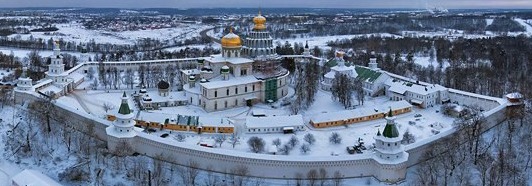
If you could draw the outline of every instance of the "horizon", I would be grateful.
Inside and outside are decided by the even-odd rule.
[[[347,0],[295,0],[291,1],[277,0],[271,0],[266,3],[261,0],[254,1],[244,0],[226,0],[222,2],[213,2],[209,0],[181,1],[183,0],[154,0],[150,1],[140,0],[125,0],[117,1],[95,0],[90,1],[72,0],[53,0],[45,2],[38,0],[27,0],[23,1],[15,0],[6,0],[3,3],[3,8],[60,8],[64,7],[79,8],[124,8],[137,9],[160,8],[190,9],[197,8],[256,8],[260,7],[265,8],[319,8],[362,9],[422,9],[433,8],[456,9],[532,9],[532,1],[520,0],[450,0],[442,2],[438,2],[435,0],[398,0],[394,1],[378,0],[359,0],[355,1]]]

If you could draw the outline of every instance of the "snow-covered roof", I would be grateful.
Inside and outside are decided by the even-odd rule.
[[[54,93],[58,93],[62,91],[62,89],[54,85],[50,85],[43,88],[44,89],[39,90],[39,92],[44,93],[50,92]]]
[[[357,109],[340,111],[336,112],[323,113],[315,115],[311,119],[312,122],[317,123],[344,120],[354,118],[362,117],[377,114],[383,114],[389,111],[390,107],[393,110],[402,109],[411,107],[413,106],[403,99],[402,101],[391,102],[387,102],[373,109],[369,108],[361,108]]]
[[[239,57],[232,57],[226,58],[219,54],[220,55],[211,55],[211,57],[207,58],[204,59],[207,61],[213,63],[220,63],[227,62],[233,64],[238,64],[251,63],[254,61],[251,59]]]
[[[407,81],[403,81],[395,79],[389,79],[384,83],[389,86],[390,86],[389,91],[391,91],[400,94],[404,94],[406,91],[422,95],[426,95],[440,91],[442,91],[446,89],[445,87],[438,85],[433,85],[431,84],[427,85],[423,85],[419,83],[415,82],[417,83]]]
[[[227,127],[234,127],[233,122],[234,121],[231,121],[227,118],[216,117],[200,116],[198,120],[199,124],[202,126],[208,126]]]
[[[84,75],[79,73],[71,73],[68,77],[73,79],[75,83],[76,82],[77,82],[83,79],[84,77]]]
[[[512,93],[508,94],[505,96],[509,99],[522,99],[523,97],[523,95],[517,92]]]
[[[21,172],[13,177],[12,180],[13,184],[19,185],[22,186],[33,186],[31,185],[40,186],[62,186],[59,183],[47,176],[37,171],[29,169],[26,169]]]
[[[302,126],[304,125],[302,116],[300,115],[293,115],[289,116],[282,116],[260,117],[246,117],[246,128],[262,128],[281,127],[295,127]]]
[[[148,96],[149,94],[152,99],[152,102],[155,103],[159,103],[163,102],[181,100],[185,100],[186,102],[187,98],[184,96],[183,92],[170,91],[168,92],[168,96],[164,97],[159,95],[160,94],[156,91],[148,91]]]
[[[182,73],[186,75],[193,75],[200,74],[200,71],[196,69],[185,69],[181,70]]]
[[[254,83],[259,82],[261,81],[251,75],[246,75],[248,76],[243,76],[237,77],[231,76],[228,80],[224,80],[220,77],[210,79],[210,82],[202,83],[200,83],[200,85],[208,89],[212,89],[239,85]]]

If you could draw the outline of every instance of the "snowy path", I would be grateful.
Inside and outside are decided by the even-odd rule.
[[[0,169],[0,186],[9,186],[10,184],[10,177],[4,170]]]
[[[525,20],[519,18],[515,18],[517,19],[513,19],[522,25],[526,28],[526,31],[527,35],[532,35],[532,26],[525,21]]]
[[[86,100],[82,100],[82,99],[74,90],[71,95],[77,100],[80,105],[86,112],[90,114],[91,112],[90,110],[85,103]]]

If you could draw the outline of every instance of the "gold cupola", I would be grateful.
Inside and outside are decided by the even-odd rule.
[[[266,18],[262,16],[260,11],[259,10],[258,16],[254,17],[253,20],[254,24],[255,24],[253,29],[256,30],[265,30],[266,28],[265,24],[266,22]]]
[[[229,33],[223,37],[222,37],[221,41],[222,47],[230,47],[228,48],[240,47],[242,46],[240,37],[237,35],[233,33],[233,29],[231,28]]]

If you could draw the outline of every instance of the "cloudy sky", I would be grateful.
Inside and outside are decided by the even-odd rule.
[[[173,8],[191,8],[204,7],[208,8],[229,7],[299,7],[324,8],[414,8],[441,7],[450,9],[457,8],[509,8],[532,9],[532,0],[0,0],[1,7],[106,7],[129,8],[156,8],[160,7]]]

